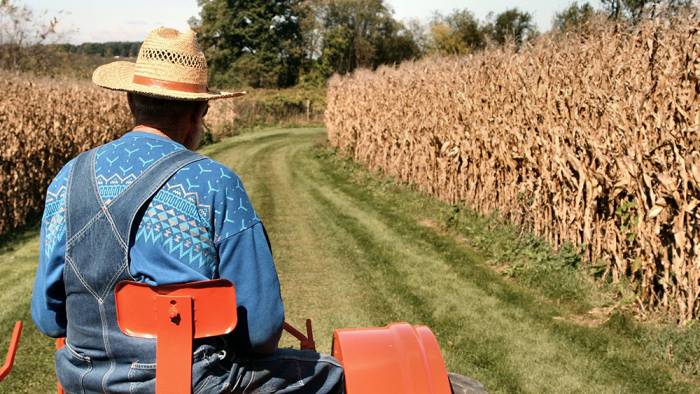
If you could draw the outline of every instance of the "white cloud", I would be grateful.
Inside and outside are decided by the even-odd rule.
[[[193,16],[198,16],[199,10],[196,0],[153,0],[149,1],[131,0],[106,1],[68,0],[27,0],[26,4],[38,14],[44,11],[49,15],[57,15],[59,19],[58,29],[64,36],[64,40],[72,43],[116,41],[142,41],[149,31],[160,26],[167,26],[182,30],[188,27],[187,21]]]

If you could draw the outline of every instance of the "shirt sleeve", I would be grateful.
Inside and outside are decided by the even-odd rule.
[[[232,282],[236,288],[238,319],[238,324],[234,334],[234,338],[239,346],[248,347],[254,352],[264,349],[276,349],[284,320],[284,309],[280,291],[280,285],[272,256],[268,238],[262,223],[258,221],[253,225],[239,232],[220,240],[217,246],[219,255],[219,276]]]
[[[48,188],[40,233],[40,254],[32,296],[31,306],[32,318],[39,331],[51,337],[64,337],[66,333],[65,290],[63,281],[64,259],[66,239],[65,216],[65,194],[70,164],[66,165],[57,176]]]
[[[53,255],[47,255],[45,248],[41,248],[39,264],[37,269],[32,297],[32,318],[39,331],[51,337],[57,338],[66,336],[65,288],[64,290],[63,279],[64,260],[62,256]],[[64,233],[61,245],[57,245],[55,251],[59,253],[65,250],[65,235]],[[41,233],[42,245],[44,243],[46,230],[42,227]]]

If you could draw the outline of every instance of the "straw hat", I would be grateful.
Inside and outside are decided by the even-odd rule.
[[[189,29],[184,32],[169,28],[161,27],[150,32],[140,48],[136,63],[121,61],[110,63],[99,67],[93,72],[92,81],[102,87],[115,90],[131,92],[171,99],[184,100],[207,100],[241,96],[246,92],[220,92],[208,88],[208,73],[206,59],[196,40],[195,32]]]

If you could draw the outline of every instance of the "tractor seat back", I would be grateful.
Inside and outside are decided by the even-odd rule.
[[[143,283],[126,281],[118,284],[115,291],[117,318],[120,329],[128,336],[156,339],[156,393],[191,393],[192,342],[194,338],[202,338],[230,333],[235,328],[237,321],[235,290],[233,284],[226,279],[211,280],[153,287]]]

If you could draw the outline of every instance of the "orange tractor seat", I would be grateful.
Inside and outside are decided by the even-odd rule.
[[[181,393],[191,393],[192,365],[192,339],[228,334],[233,331],[237,322],[235,290],[233,284],[225,279],[153,287],[139,282],[120,282],[115,289],[117,320],[121,330],[130,336],[156,339],[156,392],[172,394]]]

